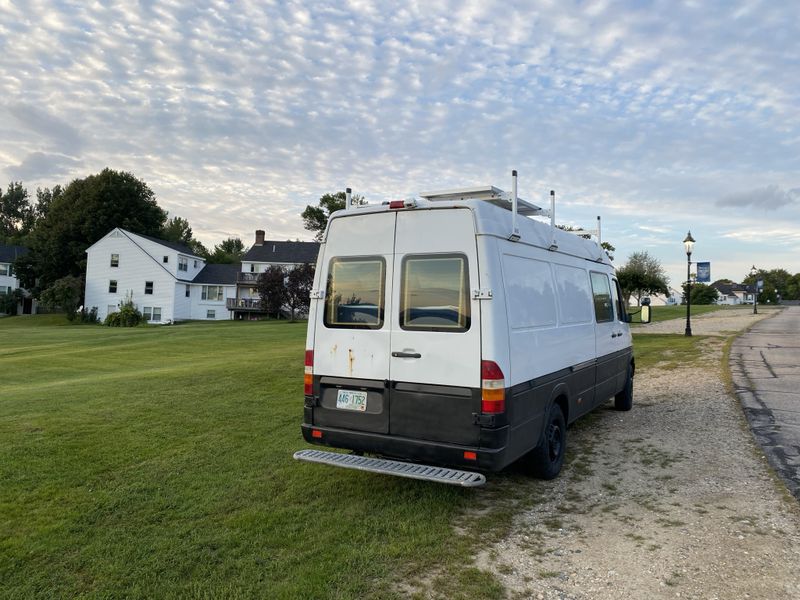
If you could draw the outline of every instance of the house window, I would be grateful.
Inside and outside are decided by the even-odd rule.
[[[215,310],[207,310],[207,319],[215,319]]]
[[[167,255],[163,256],[163,263],[166,264],[169,262],[169,256],[165,256]]]
[[[0,276],[10,276],[11,274],[11,266],[8,264],[0,264]]]
[[[145,284],[145,288],[144,293],[148,295],[152,295],[153,293],[153,282],[151,281],[146,281]]]
[[[251,273],[255,272],[255,266],[254,264],[250,264],[250,271]]]
[[[153,307],[152,312],[152,320],[155,321],[161,321],[161,307]]]
[[[151,320],[152,316],[152,307],[145,306],[142,310],[143,319],[147,321]]]
[[[221,301],[224,299],[224,290],[223,286],[203,286],[202,289],[201,300]]]
[[[3,296],[11,293],[11,287],[4,286],[0,286],[0,296]]]
[[[110,266],[113,267],[118,267],[119,265],[119,254],[111,254],[110,262]]]
[[[191,288],[190,285],[186,284],[185,287],[185,297],[188,298],[190,297],[190,292]]]
[[[110,280],[109,283],[109,290],[108,288],[109,293],[117,293],[117,280]]]
[[[178,270],[181,271],[188,272],[188,259],[183,257],[179,257]]]
[[[198,268],[198,261],[196,260],[192,261],[194,262],[194,268]]]

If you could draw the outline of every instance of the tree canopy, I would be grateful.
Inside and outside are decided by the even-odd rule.
[[[282,267],[275,265],[270,265],[264,272],[260,274],[257,281],[256,288],[260,297],[262,309],[266,311],[269,315],[280,317],[280,312],[287,300],[286,281],[286,273]]]
[[[167,220],[163,227],[159,236],[163,240],[182,243],[190,247],[195,255],[207,258],[209,254],[207,249],[197,240],[193,236],[193,232],[187,220],[178,216],[173,216]]]
[[[625,302],[629,304],[631,295],[635,297],[639,306],[642,296],[656,294],[669,295],[668,285],[669,281],[659,260],[652,256],[646,251],[632,253],[626,264],[619,268],[616,272]]]
[[[39,221],[29,238],[31,266],[42,288],[46,288],[67,275],[82,277],[85,271],[86,249],[117,226],[135,233],[154,236],[160,236],[166,220],[166,212],[157,205],[154,194],[146,184],[129,173],[116,171],[106,168],[101,173],[72,181],[60,194],[51,195],[46,215]]]
[[[244,255],[248,250],[240,238],[235,238],[231,237],[224,240],[219,244],[215,246],[212,252],[208,253],[207,258],[208,262],[222,264],[233,264],[241,261]]]
[[[319,202],[317,206],[307,205],[301,214],[306,229],[315,233],[314,239],[321,242],[330,215],[334,212],[345,208],[346,200],[346,196],[345,192],[341,191],[333,194],[327,193],[320,197]],[[366,203],[365,199],[357,194],[351,195],[351,201],[353,205],[362,205]]]
[[[693,283],[691,287],[691,303],[694,305],[706,305],[715,304],[719,296],[718,291],[713,287],[709,285],[701,283]],[[686,285],[684,282],[683,287],[683,295],[685,300],[686,290]]]

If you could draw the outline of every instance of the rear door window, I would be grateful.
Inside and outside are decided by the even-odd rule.
[[[325,326],[333,328],[354,328],[381,329],[384,321],[384,307],[386,267],[383,257],[374,257],[359,257],[333,258],[330,263],[327,285],[324,319]]]
[[[400,327],[405,330],[464,332],[470,328],[470,308],[468,290],[468,269],[466,256],[458,254],[446,255],[407,255],[402,261],[400,315]]]
[[[608,277],[604,273],[591,272],[591,283],[593,292],[596,320],[598,323],[614,321],[614,313]]]

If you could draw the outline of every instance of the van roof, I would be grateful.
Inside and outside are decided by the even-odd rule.
[[[409,211],[468,209],[473,213],[477,235],[489,235],[508,239],[512,229],[512,212],[493,203],[477,199],[432,201],[421,198],[413,200],[406,200],[406,207],[401,209],[392,209],[388,204],[355,206],[348,211],[340,210],[331,214],[329,222],[334,219],[351,217],[369,214],[389,212],[394,210]],[[596,240],[583,238],[575,233],[551,228],[550,224],[520,215],[516,221],[520,236],[518,243],[526,244],[548,249],[554,241],[557,247],[555,251],[611,266],[611,262]],[[407,205],[413,202],[413,206]]]

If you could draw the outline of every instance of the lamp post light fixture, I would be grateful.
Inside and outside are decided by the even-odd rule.
[[[690,316],[691,296],[691,255],[695,241],[691,234],[690,230],[683,242],[686,250],[687,258],[687,271],[686,294],[686,301],[687,305],[686,320],[685,336],[692,336]]]
[[[758,280],[754,278],[759,274],[757,269],[754,264],[751,269],[750,274],[754,279],[754,292],[753,299],[754,297],[753,306],[753,314],[757,314],[758,289]]]

